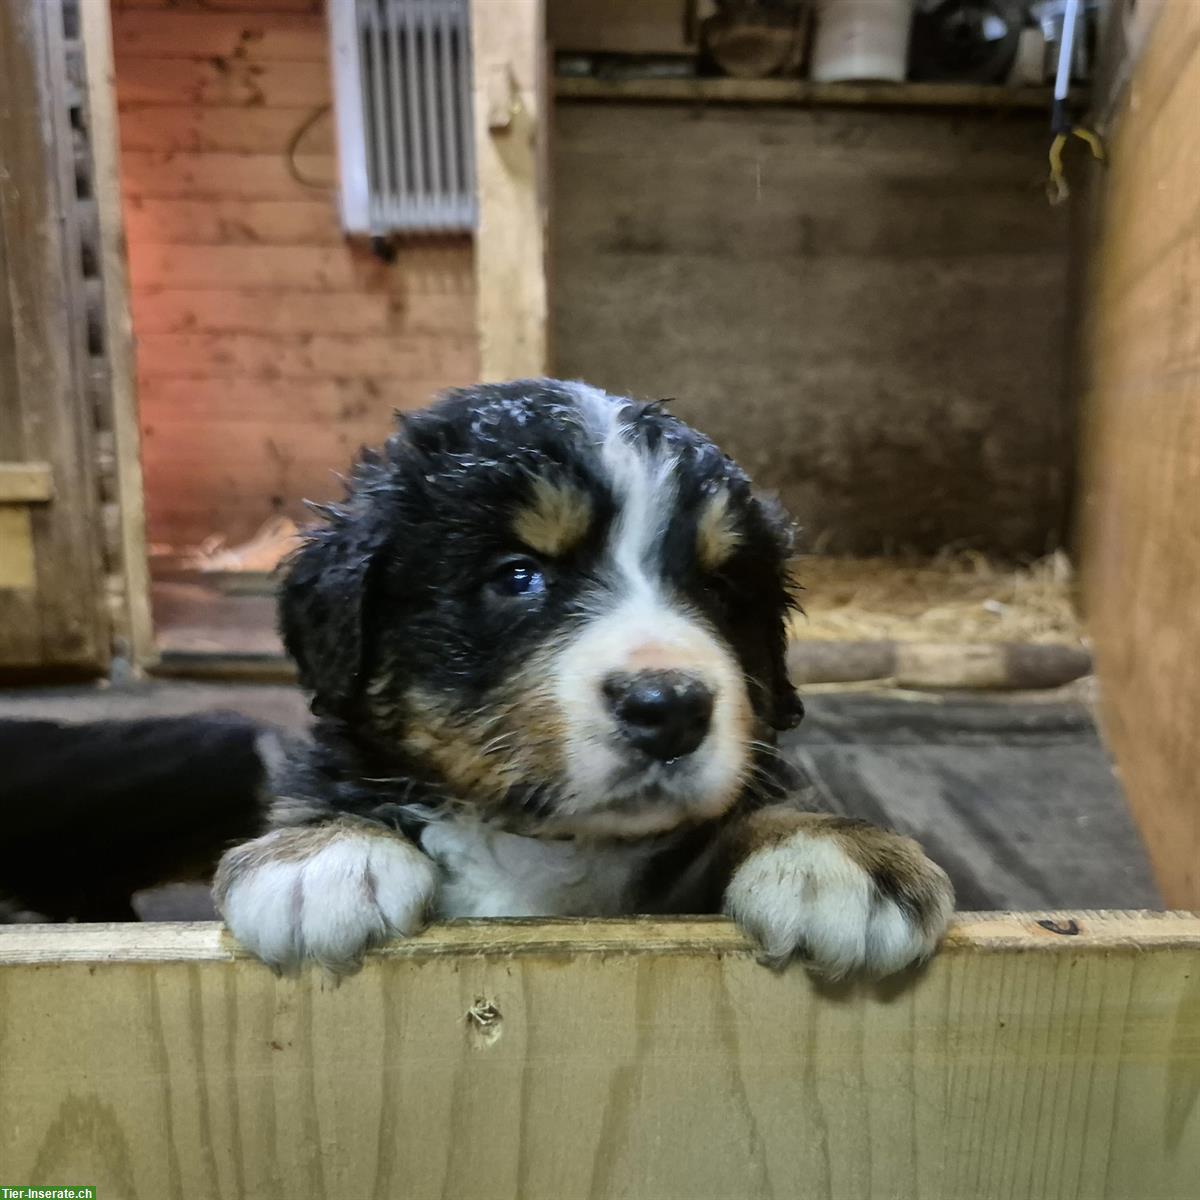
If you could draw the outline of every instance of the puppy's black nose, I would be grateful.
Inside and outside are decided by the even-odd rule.
[[[693,676],[677,671],[647,671],[631,674],[612,674],[603,682],[603,691],[623,736],[637,748],[655,759],[667,761],[692,753],[699,747],[708,732],[713,708],[713,693],[703,682]]]

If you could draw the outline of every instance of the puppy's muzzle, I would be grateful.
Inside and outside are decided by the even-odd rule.
[[[603,681],[602,690],[621,736],[625,741],[651,758],[667,762],[689,755],[699,748],[707,735],[712,719],[714,696],[710,687],[695,676],[679,671],[643,671],[612,674]]]

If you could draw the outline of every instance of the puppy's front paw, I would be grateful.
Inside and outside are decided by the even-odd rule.
[[[915,841],[857,821],[782,813],[774,821],[765,813],[771,831],[744,859],[734,873],[726,893],[724,910],[763,945],[766,957],[776,965],[800,954],[819,972],[835,979],[857,971],[876,976],[890,974],[931,955],[953,913],[953,889],[945,873],[925,856]]]
[[[276,970],[295,971],[307,958],[340,975],[357,970],[364,951],[393,937],[414,934],[424,923],[436,889],[436,869],[428,858],[403,838],[357,823],[343,821],[315,827],[280,829],[228,851],[220,862],[213,884],[217,907],[237,940]]]

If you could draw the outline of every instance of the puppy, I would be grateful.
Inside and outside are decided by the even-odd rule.
[[[224,854],[213,885],[218,906],[235,937],[273,967],[288,971],[311,959],[338,973],[353,970],[368,947],[417,931],[428,918],[728,912],[777,964],[799,955],[827,975],[894,972],[932,953],[953,911],[950,881],[911,841],[861,822],[804,811],[772,743],[803,714],[785,669],[790,529],[774,505],[755,495],[745,474],[711,442],[662,410],[575,383],[536,379],[451,392],[429,409],[406,417],[381,453],[366,453],[354,469],[346,495],[288,564],[281,592],[281,629],[318,717],[312,749],[274,766],[267,833]]]

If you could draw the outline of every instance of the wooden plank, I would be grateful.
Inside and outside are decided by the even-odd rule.
[[[0,505],[0,591],[33,592],[37,579],[32,529],[29,511],[24,506]],[[7,665],[15,665],[27,660],[29,651],[14,645],[6,646],[7,638],[0,634],[0,646],[6,650],[3,661]]]
[[[202,107],[186,105],[126,105],[120,114],[121,142],[126,151],[188,152],[283,153],[296,131],[312,118],[313,106],[260,108],[232,105]],[[299,149],[306,154],[332,154],[335,148],[332,120],[316,120],[304,134]]]
[[[81,257],[75,183],[75,152],[69,118],[61,4],[22,1],[0,6],[0,162],[0,225],[6,246],[3,284],[10,296],[4,308],[11,331],[4,341],[13,350],[12,388],[5,397],[6,423],[20,425],[20,457],[53,464],[57,488],[55,503],[29,510],[36,570],[36,625],[23,624],[27,635],[21,646],[6,637],[3,665],[104,668],[109,656],[109,627],[101,568],[98,493],[85,364],[85,300],[79,272]],[[32,615],[24,608],[22,623]]]
[[[256,201],[236,200],[155,199],[126,195],[125,224],[131,246],[143,243],[184,245],[199,244],[273,244],[293,246],[344,246],[345,238],[338,221],[336,208],[331,199],[315,194],[313,199]],[[470,255],[469,243],[463,239],[464,254]]]
[[[468,355],[475,339],[470,334],[430,333],[418,339],[399,340],[389,335],[317,335],[294,337],[247,334],[147,334],[139,338],[139,369],[144,376],[258,378],[376,376],[384,378],[429,379],[453,374],[455,365]]]
[[[550,363],[546,238],[549,200],[546,161],[550,107],[547,94],[544,0],[471,0],[476,162],[479,215],[476,236],[476,262],[481,378],[494,380],[546,374]],[[496,118],[497,102],[504,111]]]
[[[332,291],[358,290],[383,294],[403,281],[401,274],[372,255],[367,248],[241,245],[181,246],[140,242],[130,247],[130,273],[135,289],[157,288],[197,289],[257,287],[275,290]]]
[[[326,293],[329,303],[315,306],[312,295],[299,291],[279,293],[265,301],[261,290],[226,290],[142,289],[132,295],[134,317],[142,334],[199,332],[220,333],[315,334],[417,336],[445,331],[468,336],[474,333],[475,323],[473,296],[452,293],[391,293],[350,291]]]
[[[116,496],[119,512],[120,578],[123,591],[117,609],[119,635],[126,658],[136,669],[155,660],[155,651],[147,557],[144,482],[141,468],[136,368],[120,187],[119,140],[115,102],[115,75],[109,5],[81,3],[80,32],[84,46],[88,102],[87,120],[92,159],[92,192],[96,206],[100,248],[98,266],[104,302],[104,350],[108,368],[110,421],[115,450]]]
[[[694,55],[698,47],[685,39],[684,6],[676,0],[546,0],[547,37],[555,51],[643,55]]]
[[[1195,98],[1200,89],[1200,8],[1186,4],[1164,4],[1135,73],[1113,142],[1090,321],[1082,499],[1084,587],[1089,628],[1095,643],[1104,726],[1163,894],[1173,904],[1200,908],[1200,797],[1195,786],[1200,759],[1195,733],[1200,717],[1200,490],[1200,338],[1194,318],[1194,298],[1200,286],[1200,227],[1196,222],[1195,180],[1200,169],[1200,129],[1195,120]]]
[[[0,1047],[7,1085],[0,1092],[0,1156],[14,1176],[87,1180],[101,1196],[284,1195],[307,1198],[381,1195],[534,1200],[618,1196],[832,1200],[885,1195],[947,1200],[1036,1197],[1192,1199],[1200,1163],[1200,921],[1170,914],[967,914],[927,970],[883,985],[818,986],[798,967],[776,974],[758,965],[747,942],[724,921],[486,922],[447,925],[373,955],[362,973],[337,988],[315,973],[284,981],[239,953],[215,925],[0,928]]]
[[[559,100],[822,106],[925,108],[1049,109],[1053,90],[1048,87],[1010,87],[1003,85],[936,83],[871,84],[819,83],[801,79],[675,78],[642,78],[620,79],[557,77],[554,82],[554,95]],[[1073,102],[1081,103],[1085,97],[1077,94]]]
[[[237,427],[257,423],[279,435],[281,425],[288,421],[311,434],[324,449],[324,467],[340,469],[344,465],[332,459],[329,445],[338,429],[348,426],[372,431],[362,436],[380,438],[389,431],[393,410],[424,406],[440,388],[463,380],[455,379],[381,380],[367,376],[283,380],[275,382],[252,379],[196,379],[155,376],[142,379],[148,424],[153,424],[155,437],[162,433],[164,423],[178,423],[185,427],[180,437],[193,438],[199,428]]]
[[[122,108],[136,104],[196,105],[297,106],[327,104],[331,100],[328,64],[321,62],[252,62],[242,59],[183,59],[123,58],[118,79],[118,100]]]
[[[177,9],[191,12],[227,10],[235,18],[239,15],[257,18],[264,14],[275,13],[317,14],[322,11],[325,0],[110,0],[115,15],[121,16],[128,10],[139,12],[157,9]]]
[[[135,10],[173,8],[190,11],[227,11],[234,16],[258,16],[265,13],[278,13],[319,14],[323,9],[325,0],[111,0],[117,12],[127,9]]]
[[[191,199],[303,200],[324,194],[325,187],[310,186],[293,176],[282,153],[251,155],[224,153],[166,153],[131,151],[122,154],[122,183],[126,195],[132,197]],[[293,163],[304,180],[327,182],[331,190],[336,185],[336,159],[333,155],[297,154]]]
[[[130,267],[134,288],[164,287],[198,289],[254,287],[280,291],[359,291],[370,294],[388,294],[408,292],[459,295],[469,294],[471,282],[471,256],[460,241],[428,246],[417,245],[401,252],[393,263],[382,262],[362,243],[331,247],[245,245],[163,245],[141,242],[130,246]]]
[[[176,9],[146,13],[114,12],[113,39],[115,52],[123,58],[152,58],[162,60],[216,56],[251,61],[328,62],[326,23],[320,13],[270,11],[248,1],[231,13]]]
[[[36,593],[24,585],[32,569],[32,547],[27,554],[24,549],[32,537],[27,511],[0,509],[0,555],[5,561],[0,577],[20,582],[22,586],[0,585],[0,664],[17,664],[35,661],[40,657],[41,645],[40,620]],[[24,455],[25,437],[19,391],[19,378],[10,277],[8,238],[10,234],[0,201],[0,447],[5,457]]]
[[[53,474],[50,464],[45,462],[24,462],[20,463],[0,462],[0,504],[25,504],[51,501],[54,494]]]

